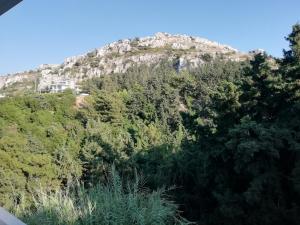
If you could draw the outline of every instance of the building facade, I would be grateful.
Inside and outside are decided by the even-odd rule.
[[[71,80],[63,80],[59,81],[55,81],[57,82],[52,81],[48,88],[49,92],[52,93],[57,93],[62,92],[68,89],[70,89],[74,91],[77,91],[77,88],[75,82]]]

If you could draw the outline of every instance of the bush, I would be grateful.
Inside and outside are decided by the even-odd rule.
[[[18,214],[27,224],[32,225],[48,224],[57,225],[79,225],[83,224],[114,225],[114,224],[123,225],[135,224],[144,225],[189,224],[177,216],[177,209],[176,205],[162,197],[164,191],[147,192],[142,185],[142,180],[137,176],[133,182],[124,183],[113,167],[109,181],[106,185],[100,184],[86,191],[80,184],[73,188],[67,188],[67,190],[58,190],[52,193],[48,193],[44,191],[39,191],[35,198],[34,210],[27,211],[23,209],[19,208]]]

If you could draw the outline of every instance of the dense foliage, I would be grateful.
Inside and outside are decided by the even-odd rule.
[[[72,93],[63,93],[55,96],[51,95],[18,97],[14,98],[8,98],[1,101],[0,112],[0,170],[0,203],[6,207],[11,207],[21,201],[21,197],[25,194],[40,186],[50,188],[54,188],[68,182],[68,180],[80,177],[82,172],[81,163],[77,157],[80,152],[81,139],[83,138],[84,130],[79,121],[75,119],[76,110],[72,107],[75,99]]]
[[[220,59],[209,62],[196,69],[177,73],[169,62],[163,62],[158,66],[133,68],[125,74],[103,77],[87,81],[82,87],[91,95],[86,97],[79,107],[75,105],[75,98],[70,91],[62,94],[34,95],[2,99],[0,104],[0,204],[8,208],[21,205],[34,211],[44,211],[32,203],[32,195],[39,186],[51,196],[59,187],[63,191],[74,179],[82,182],[87,192],[104,197],[97,190],[98,185],[108,182],[107,175],[113,163],[124,179],[132,179],[136,168],[146,179],[146,185],[151,191],[163,187],[174,187],[168,193],[168,198],[179,204],[183,216],[200,224],[212,225],[251,224],[298,224],[300,220],[300,61],[300,25],[296,23],[291,34],[286,38],[290,44],[290,50],[284,52],[284,59],[275,59],[265,54],[258,54],[249,62],[226,62]],[[74,196],[65,196],[74,200]],[[109,224],[123,224],[115,222]]]
[[[161,190],[149,193],[143,187],[143,181],[136,177],[134,182],[130,182],[123,185],[120,177],[113,168],[110,179],[107,184],[98,184],[91,189],[87,190],[80,186],[68,187],[67,191],[57,190],[49,194],[41,190],[37,194],[36,200],[34,204],[35,211],[25,211],[21,209],[21,215],[26,223],[34,225],[47,224],[70,225],[84,225],[88,224],[107,225],[115,224],[124,225],[132,224],[147,225],[160,225],[173,224],[184,225],[188,224],[176,214],[176,205],[173,203],[162,198],[163,192]]]

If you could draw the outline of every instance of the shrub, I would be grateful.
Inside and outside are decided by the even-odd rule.
[[[148,192],[143,188],[141,179],[137,176],[133,182],[124,183],[113,167],[109,181],[106,185],[100,184],[86,191],[80,184],[73,188],[67,188],[67,190],[58,190],[52,193],[48,193],[44,191],[39,191],[35,198],[34,210],[27,211],[19,208],[18,214],[22,217],[24,221],[30,225],[50,224],[54,225],[81,225],[85,224],[112,225],[116,224],[121,225],[137,224],[142,225],[156,225],[179,224],[189,224],[177,215],[177,209],[176,205],[162,197],[165,194],[163,190],[158,191]]]

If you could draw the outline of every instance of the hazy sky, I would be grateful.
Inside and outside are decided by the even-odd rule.
[[[81,54],[110,42],[125,38],[131,38],[151,35],[160,31],[175,34],[185,34],[204,37],[224,44],[228,44],[242,51],[247,51],[258,48],[265,49],[269,53],[278,57],[282,55],[282,49],[288,47],[284,38],[290,31],[293,24],[300,21],[300,0],[204,0],[84,0],[24,0],[18,6],[0,17],[0,75],[34,68],[43,63],[61,63],[67,57]]]

